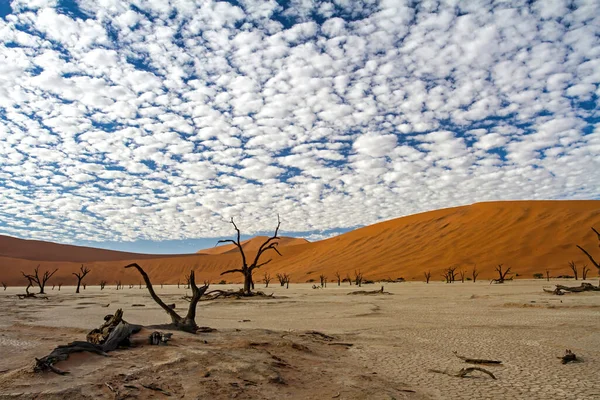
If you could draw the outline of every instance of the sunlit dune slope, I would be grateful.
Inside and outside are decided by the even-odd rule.
[[[197,254],[222,254],[234,252],[240,252],[234,244],[229,243],[217,246],[213,248],[205,249],[197,251]],[[257,251],[259,248],[268,238],[267,236],[257,236],[241,242],[242,248],[246,251]],[[307,239],[281,236],[278,242],[278,248],[280,249],[284,247],[309,243]]]
[[[337,270],[343,276],[361,270],[367,279],[378,279],[403,277],[408,280],[423,278],[423,272],[430,270],[434,279],[439,280],[443,269],[455,265],[470,272],[474,264],[481,271],[480,280],[494,277],[494,267],[500,263],[510,267],[522,277],[531,278],[532,274],[550,269],[552,275],[569,274],[568,262],[572,260],[581,265],[586,258],[574,245],[581,244],[600,259],[597,239],[589,227],[600,228],[600,201],[517,201],[481,203],[460,207],[433,211],[392,220],[362,228],[327,240],[281,247],[282,257],[270,251],[265,259],[272,258],[272,262],[255,272],[255,281],[260,282],[264,273],[288,272],[294,283],[317,279],[322,272],[332,281]],[[150,259],[133,258],[147,270],[155,284],[183,282],[185,274],[194,267],[198,281],[210,280],[214,284],[224,279],[230,282],[241,282],[241,274],[219,275],[222,271],[239,266],[240,256],[236,251],[222,254],[206,254]],[[129,260],[85,263],[92,269],[88,280],[89,284],[97,284],[102,278],[113,285],[116,280],[137,283],[141,280],[136,272],[122,268]],[[33,269],[38,262],[12,258],[0,258],[0,279],[12,285],[25,283],[19,271]],[[43,268],[60,268],[52,281],[68,284],[74,282],[71,274],[80,263],[41,262]],[[590,276],[597,276],[597,270],[588,262],[591,271]],[[254,256],[254,251],[248,251],[248,260]]]
[[[33,240],[27,240],[6,236],[0,235],[0,257],[19,258],[36,261],[65,261],[78,262],[103,261],[113,261],[136,258],[137,259],[158,258],[163,256],[154,254],[155,255],[133,253],[62,244]]]

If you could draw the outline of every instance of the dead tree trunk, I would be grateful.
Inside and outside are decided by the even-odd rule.
[[[58,270],[58,268],[51,273],[46,270],[42,276],[39,275],[39,270],[40,264],[34,269],[34,273],[33,275],[22,273],[24,277],[28,279],[32,282],[37,284],[40,290],[38,294],[45,294],[44,289],[47,282]]]
[[[197,304],[202,296],[206,291],[210,285],[207,284],[199,288],[195,282],[195,274],[193,270],[190,273],[188,277],[188,281],[192,290],[192,295],[187,313],[185,317],[182,317],[175,312],[172,308],[165,304],[155,292],[148,276],[144,270],[135,262],[124,267],[126,268],[135,267],[141,275],[152,298],[161,308],[167,312],[171,319],[173,328],[189,332],[194,333],[199,329],[195,321]]]
[[[59,283],[58,286],[58,291],[60,291],[62,286],[62,283]]]
[[[587,252],[584,248],[578,245],[576,246],[587,256],[594,266],[598,269],[598,273],[600,274],[600,263],[599,263],[593,258],[591,254]],[[597,230],[592,227],[591,229],[592,229],[597,236],[599,243],[600,241],[600,234]],[[599,285],[600,287],[600,282]]]
[[[100,282],[100,286],[101,290],[103,290],[107,282],[103,280],[101,281]]]
[[[550,279],[550,272],[547,268],[546,271],[546,276],[548,282]]]
[[[286,289],[289,289],[290,277],[290,275],[288,274],[284,274],[285,281],[286,287]]]
[[[271,249],[281,256],[281,254],[277,248],[279,238],[277,235],[281,222],[278,214],[278,223],[273,236],[269,237],[259,248],[254,259],[250,265],[248,265],[245,253],[241,241],[241,233],[232,217],[230,221],[237,233],[237,239],[218,240],[217,244],[222,243],[233,243],[238,249],[242,259],[242,264],[241,268],[233,269],[222,272],[221,275],[232,273],[241,273],[244,277],[244,282],[243,293],[246,295],[251,295],[254,287],[253,276],[254,270],[269,263],[271,259],[265,262],[259,263],[260,257],[267,251]]]
[[[80,286],[83,279],[90,271],[89,269],[82,264],[78,273],[71,273],[76,276],[78,280],[77,284],[76,293],[80,293]]]
[[[499,284],[502,284],[506,280],[506,276],[510,273],[511,269],[510,267],[508,268],[503,272],[502,269],[503,264],[499,264],[496,268],[495,266],[495,271],[499,273],[499,277],[498,279],[494,279],[489,283],[495,282]]]
[[[424,274],[426,281],[427,285],[429,283],[431,276],[431,272],[429,271],[425,272]]]
[[[265,288],[268,288],[268,286],[271,280],[271,276],[270,273],[265,272],[264,275],[263,281],[265,284]]]
[[[4,282],[2,282],[2,285],[5,292],[7,288],[7,284]]]
[[[346,279],[349,283],[350,286],[352,286],[352,280],[349,274],[347,273],[346,275]]]
[[[355,273],[355,285],[362,287],[363,276],[362,272],[358,271],[355,270],[354,275]]]
[[[338,286],[341,286],[341,277],[340,273],[336,271],[336,273],[335,274]]]
[[[575,280],[578,280],[578,270],[576,265],[574,261],[570,261],[569,264],[570,269],[572,270],[574,274]]]
[[[461,270],[462,271],[459,271],[460,278],[462,283],[464,283],[465,279],[465,271]]]
[[[590,270],[589,269],[587,265],[588,264],[584,264],[582,268],[582,280],[586,280],[587,279],[587,275]]]
[[[475,283],[477,278],[479,274],[479,272],[476,267],[476,265],[474,265],[472,271],[472,277],[473,283]]]
[[[322,288],[327,286],[326,285],[327,279],[325,275],[321,274],[320,277],[320,284]]]

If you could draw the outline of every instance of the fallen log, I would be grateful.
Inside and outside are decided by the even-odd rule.
[[[495,380],[497,379],[493,373],[483,368],[479,367],[469,367],[467,368],[463,368],[455,373],[449,372],[446,370],[444,371],[432,369],[428,370],[431,372],[443,374],[454,377],[465,378],[472,373],[476,371],[482,372],[488,375]]]
[[[482,359],[470,358],[459,355],[458,355],[456,351],[453,351],[454,355],[467,363],[476,364],[502,364],[502,361],[496,360]]]
[[[580,286],[572,287],[556,284],[554,290],[551,290],[543,288],[544,292],[551,293],[557,295],[563,295],[566,293],[577,293],[589,291],[600,291],[600,286],[595,286],[591,283],[583,282]]]
[[[99,329],[95,329],[86,335],[87,341],[77,341],[64,345],[59,345],[48,355],[39,359],[36,358],[36,363],[33,368],[34,372],[39,372],[50,371],[62,375],[69,373],[61,370],[53,366],[58,362],[67,360],[70,354],[81,352],[89,352],[104,356],[108,356],[108,352],[115,350],[121,346],[130,346],[129,339],[131,335],[140,331],[142,327],[139,325],[130,324],[122,319],[123,312],[119,308],[114,315],[106,315],[105,322]]]

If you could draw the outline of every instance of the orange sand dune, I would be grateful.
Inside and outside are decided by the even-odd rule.
[[[0,235],[0,256],[14,258],[20,258],[28,260],[43,261],[67,261],[78,262],[103,261],[115,261],[135,258],[139,259],[158,258],[163,256],[161,255],[142,254],[100,249],[80,246],[60,244],[42,241],[21,239],[8,236]]]
[[[197,254],[216,254],[235,253],[240,252],[234,244],[229,243],[211,248],[197,251]],[[260,247],[268,238],[267,236],[257,236],[241,242],[244,251],[257,251]],[[278,241],[278,248],[280,249],[283,247],[309,243],[306,239],[282,236]]]
[[[360,269],[368,280],[389,278],[422,279],[424,271],[430,270],[434,279],[441,279],[441,270],[454,265],[469,272],[475,263],[481,272],[480,279],[488,279],[495,276],[494,267],[501,262],[523,277],[531,278],[533,273],[544,272],[548,268],[554,276],[569,273],[568,261],[572,260],[581,265],[586,257],[574,246],[579,243],[600,258],[597,240],[590,227],[600,228],[600,201],[512,201],[483,203],[428,212],[396,219],[358,229],[336,237],[318,242],[282,247],[282,258],[273,252],[267,255],[274,260],[256,272],[255,282],[261,281],[263,273],[287,272],[291,274],[292,282],[305,282],[310,279],[316,279],[322,272],[332,281],[337,270],[343,275]],[[241,282],[241,274],[220,276],[221,271],[239,266],[240,258],[237,252],[227,252],[223,254],[202,254],[145,259],[132,257],[143,266],[156,284],[183,282],[185,274],[193,268],[199,281],[209,280],[215,283],[224,278],[229,282]],[[128,260],[85,263],[93,269],[86,282],[96,285],[102,278],[113,284],[117,279],[127,283],[137,283],[141,280],[135,271],[122,269]],[[12,285],[26,284],[19,271],[32,270],[38,262],[14,258],[1,257],[0,262],[0,280]],[[43,268],[60,268],[52,282],[75,283],[71,272],[79,268],[79,262],[41,262]],[[591,270],[590,276],[598,276],[595,268],[588,263]],[[248,259],[255,253],[248,250]]]

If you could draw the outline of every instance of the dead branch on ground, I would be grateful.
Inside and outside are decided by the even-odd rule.
[[[497,379],[493,373],[485,369],[478,367],[469,367],[467,368],[463,368],[455,373],[450,372],[446,370],[444,371],[432,369],[428,370],[431,372],[443,374],[450,376],[462,378],[466,378],[470,374],[475,371],[479,371],[484,373],[488,375],[495,380]]]
[[[470,358],[459,355],[456,351],[453,351],[453,354],[460,359],[468,363],[475,364],[502,364],[502,361],[495,360],[483,359]]]

